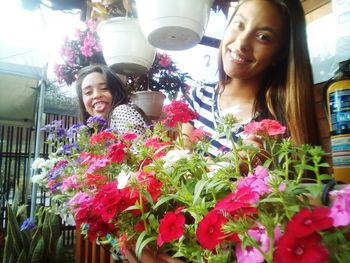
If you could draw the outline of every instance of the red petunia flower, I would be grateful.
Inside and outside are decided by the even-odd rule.
[[[161,121],[166,124],[170,127],[174,127],[179,123],[186,123],[190,121],[191,120],[198,118],[198,114],[190,109],[188,105],[188,104],[183,101],[179,100],[180,101],[173,100],[170,104],[163,107],[163,111],[164,111],[167,117]]]
[[[113,162],[122,162],[126,154],[124,150],[126,146],[124,143],[120,142],[119,142],[115,144],[114,144],[109,147],[108,154],[108,159],[112,161]]]
[[[88,174],[86,178],[86,180],[85,184],[90,186],[91,185],[103,185],[107,183],[108,182],[108,178],[102,175],[94,174]]]
[[[305,237],[297,238],[290,234],[286,234],[279,239],[277,246],[277,248],[274,254],[273,262],[280,263],[296,263],[294,262],[303,263],[324,263],[328,262],[329,253],[328,252],[321,242],[322,239],[320,235],[315,233]]]
[[[162,157],[166,154],[166,151],[162,149],[167,145],[171,145],[171,142],[162,142],[160,138],[161,137],[156,136],[145,140],[145,146],[153,148],[155,153],[154,154],[154,158],[157,159],[161,158]]]
[[[130,133],[126,132],[125,134],[124,132],[122,136],[124,140],[128,141],[132,141],[136,139],[137,138],[137,134],[133,133]]]
[[[143,220],[141,220],[134,225],[134,230],[138,232],[141,232],[145,230],[145,224]]]
[[[253,190],[249,187],[243,186],[234,192],[228,195],[223,199],[216,204],[215,207],[216,210],[221,210],[230,213],[234,213],[238,210],[243,210],[247,209],[248,214],[249,213],[254,213],[256,212],[255,208],[253,208],[251,204],[256,200],[256,193],[252,191]]]
[[[112,133],[107,131],[102,131],[96,134],[92,135],[89,141],[90,146],[91,145],[95,145],[93,144],[104,142],[117,140],[116,136]]]
[[[227,220],[222,213],[216,210],[212,210],[199,222],[198,227],[196,231],[196,236],[198,241],[203,248],[211,250],[215,248],[222,241],[223,241],[225,235],[223,231],[221,230],[222,226]]]
[[[147,192],[151,195],[153,203],[154,202],[156,202],[158,198],[161,193],[161,189],[163,185],[163,183],[155,178],[154,175],[154,173],[147,173],[143,171],[142,170],[137,178],[141,185],[143,185],[147,187]]]
[[[307,208],[305,208],[300,211],[289,221],[286,227],[286,232],[297,237],[304,237],[321,230],[325,230],[331,228],[333,224],[333,220],[329,217],[330,213],[330,209],[326,207],[320,207],[313,210],[313,211]]]
[[[179,208],[174,212],[170,211],[169,213],[168,211],[160,221],[159,227],[158,229],[159,233],[157,241],[157,244],[160,248],[164,243],[179,239],[183,234],[184,232],[185,216],[181,213],[182,209],[183,208]]]

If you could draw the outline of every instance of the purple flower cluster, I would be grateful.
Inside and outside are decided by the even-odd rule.
[[[27,218],[22,224],[20,228],[20,231],[31,230],[35,229],[37,227],[32,218]]]
[[[87,121],[87,126],[91,128],[97,128],[97,129],[106,127],[108,124],[107,120],[102,117],[98,116],[92,116],[94,117],[89,117]]]

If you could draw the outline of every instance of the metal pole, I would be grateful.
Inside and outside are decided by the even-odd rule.
[[[39,88],[40,96],[39,94],[38,111],[38,115],[36,127],[36,137],[35,142],[34,159],[39,158],[40,156],[40,151],[42,148],[42,140],[40,140],[41,129],[43,125],[44,100],[45,96],[46,82],[47,77],[46,75],[47,69],[47,65],[46,65],[43,70],[43,77],[40,83]],[[30,218],[34,220],[36,204],[37,196],[37,184],[33,182],[32,188],[31,201],[30,214]],[[34,172],[32,168],[31,177],[34,175]]]

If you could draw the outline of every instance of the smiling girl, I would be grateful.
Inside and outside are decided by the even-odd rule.
[[[299,0],[242,0],[230,19],[219,49],[218,65],[219,81],[216,87],[205,86],[194,89],[189,99],[189,105],[201,116],[196,120],[183,126],[183,133],[190,137],[193,130],[202,127],[206,133],[211,134],[211,140],[210,155],[217,156],[228,150],[226,137],[220,137],[216,131],[221,118],[228,113],[232,114],[237,120],[237,124],[232,129],[232,135],[235,141],[240,136],[244,125],[252,121],[270,118],[278,121],[288,128],[288,135],[298,145],[305,143],[318,144],[318,133],[314,108],[313,91],[313,82],[306,38],[306,27],[303,9]],[[259,144],[259,138],[245,138],[247,143]]]
[[[100,116],[109,121],[110,127],[115,129],[120,134],[127,132],[133,132],[139,135],[143,134],[146,128],[146,123],[144,115],[140,109],[135,105],[130,103],[124,85],[114,72],[106,66],[102,65],[92,65],[83,68],[79,71],[76,83],[76,90],[78,95],[80,107],[80,121],[86,122],[87,119],[92,116]]]

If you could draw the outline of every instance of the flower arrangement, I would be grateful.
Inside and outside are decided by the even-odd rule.
[[[176,99],[179,92],[185,97],[188,93],[190,86],[186,84],[186,80],[191,79],[187,73],[183,73],[177,66],[168,54],[157,51],[155,59],[148,73],[140,76],[129,76],[127,82],[127,87],[130,92],[143,91],[147,90],[158,91],[162,91],[167,94],[168,99],[171,100]]]
[[[137,14],[134,1],[130,0],[92,0],[90,4],[90,1],[88,4],[91,8],[91,10],[90,17],[99,21],[107,19],[113,17],[122,17],[124,16],[133,17],[137,16]]]
[[[58,83],[64,83],[69,86],[76,80],[78,71],[82,68],[91,64],[98,63],[105,64],[100,42],[96,30],[96,21],[91,19],[87,21],[85,30],[77,29],[74,39],[65,38],[61,50],[61,54],[65,64],[54,64],[54,72]],[[189,87],[186,83],[186,80],[191,79],[187,73],[182,73],[170,56],[165,53],[158,52],[152,65],[148,73],[140,76],[136,75],[127,76],[127,87],[130,92],[142,91],[146,90],[161,91],[165,92],[170,100],[176,98],[180,91],[183,95],[187,94]]]
[[[64,41],[61,48],[61,55],[64,61],[64,64],[54,64],[54,73],[56,76],[58,83],[64,83],[69,86],[76,80],[77,74],[80,69],[91,64],[98,63],[105,64],[99,39],[97,35],[96,28],[96,21],[90,19],[86,23],[86,27],[84,30],[76,29],[75,35],[72,39],[65,37]]]
[[[132,133],[117,135],[112,129],[106,129],[106,121],[93,117],[84,125],[75,125],[67,130],[63,129],[60,122],[54,122],[43,129],[51,134],[47,141],[58,149],[53,155],[56,164],[51,169],[44,165],[39,182],[51,192],[56,211],[73,214],[77,225],[92,242],[108,245],[124,253],[134,249],[138,257],[150,250],[168,254],[185,262],[345,262],[350,256],[349,238],[350,226],[350,186],[331,192],[333,203],[328,207],[311,201],[320,197],[323,188],[322,180],[330,180],[329,176],[320,172],[327,164],[322,161],[324,153],[320,147],[307,145],[297,147],[288,139],[278,138],[287,130],[276,121],[267,119],[246,125],[243,134],[260,136],[264,142],[264,150],[244,143],[240,138],[236,143],[229,134],[235,119],[230,115],[226,115],[218,129],[221,135],[227,135],[233,150],[208,159],[207,152],[209,139],[203,129],[195,130],[191,138],[184,137],[179,131],[181,124],[197,117],[183,101],[174,101],[164,107],[165,117],[143,136],[139,137]],[[179,133],[176,142],[168,137],[169,130],[175,130]],[[184,148],[185,139],[193,143],[191,152]]]

